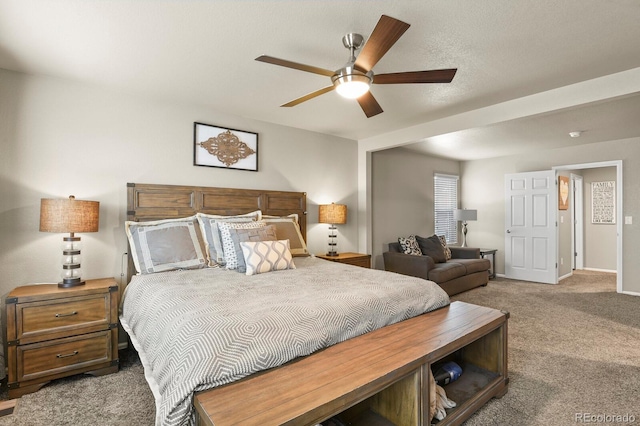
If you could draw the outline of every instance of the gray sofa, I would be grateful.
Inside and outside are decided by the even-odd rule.
[[[421,278],[433,281],[442,287],[450,296],[459,293],[481,286],[487,285],[489,277],[489,272],[491,265],[489,260],[481,258],[478,248],[458,247],[449,246],[452,256],[450,260],[440,263],[435,262],[432,257],[424,255],[419,256],[402,253],[400,243],[389,243],[389,251],[383,253],[385,270],[402,274]]]

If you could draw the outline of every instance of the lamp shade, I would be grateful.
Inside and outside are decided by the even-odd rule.
[[[333,204],[319,205],[319,223],[338,224],[345,224],[347,220],[347,206],[342,204],[338,204],[332,203]]]
[[[467,209],[454,209],[453,214],[454,220],[461,221],[476,221],[477,219],[477,210]]]
[[[60,233],[74,233],[97,232],[99,227],[99,202],[95,201],[90,201],[76,200],[74,196],[71,196],[67,199],[41,199],[40,218],[40,231]]]

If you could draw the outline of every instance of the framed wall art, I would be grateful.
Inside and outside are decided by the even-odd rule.
[[[558,210],[568,210],[569,204],[569,177],[565,176],[558,176]]]
[[[615,209],[616,205],[615,196],[615,181],[605,181],[601,182],[591,182],[591,193],[592,223],[594,224],[615,224]]]
[[[233,129],[195,122],[194,125],[194,165],[212,167],[253,171],[258,171],[258,134],[242,130]]]

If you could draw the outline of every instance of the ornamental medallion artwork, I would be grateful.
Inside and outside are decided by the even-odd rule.
[[[249,156],[256,153],[247,144],[239,140],[239,138],[228,130],[225,132],[220,134],[216,137],[210,138],[206,141],[199,144],[212,155],[216,156],[218,160],[228,167]]]
[[[200,123],[194,123],[194,165],[201,166],[215,167],[236,169],[253,171],[257,171],[258,167],[257,162],[258,158],[258,137],[257,133],[233,129],[224,128]]]

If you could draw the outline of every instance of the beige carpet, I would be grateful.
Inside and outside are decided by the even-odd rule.
[[[580,425],[582,419],[599,424],[629,424],[625,419],[635,418],[635,423],[640,425],[640,297],[616,294],[615,274],[580,271],[556,285],[537,284],[503,279],[492,280],[487,287],[477,289],[455,296],[453,299],[509,311],[509,364],[510,390],[502,399],[493,399],[464,424],[469,426],[502,425]]]
[[[611,416],[635,416],[635,424],[640,424],[640,298],[615,293],[615,275],[580,271],[556,286],[499,279],[492,280],[487,287],[472,290],[453,298],[510,312],[509,329],[509,373],[511,381],[508,393],[502,399],[493,399],[466,422],[466,426],[506,425],[575,425],[578,414],[595,424],[599,416],[610,416],[598,424],[629,424]],[[0,425],[56,426],[61,425],[102,425],[151,426],[154,422],[154,407],[152,395],[144,379],[142,368],[134,351],[121,351],[121,372],[103,377],[79,376],[57,380],[37,392],[22,397],[14,414],[0,418]],[[7,399],[5,390],[0,398]]]

